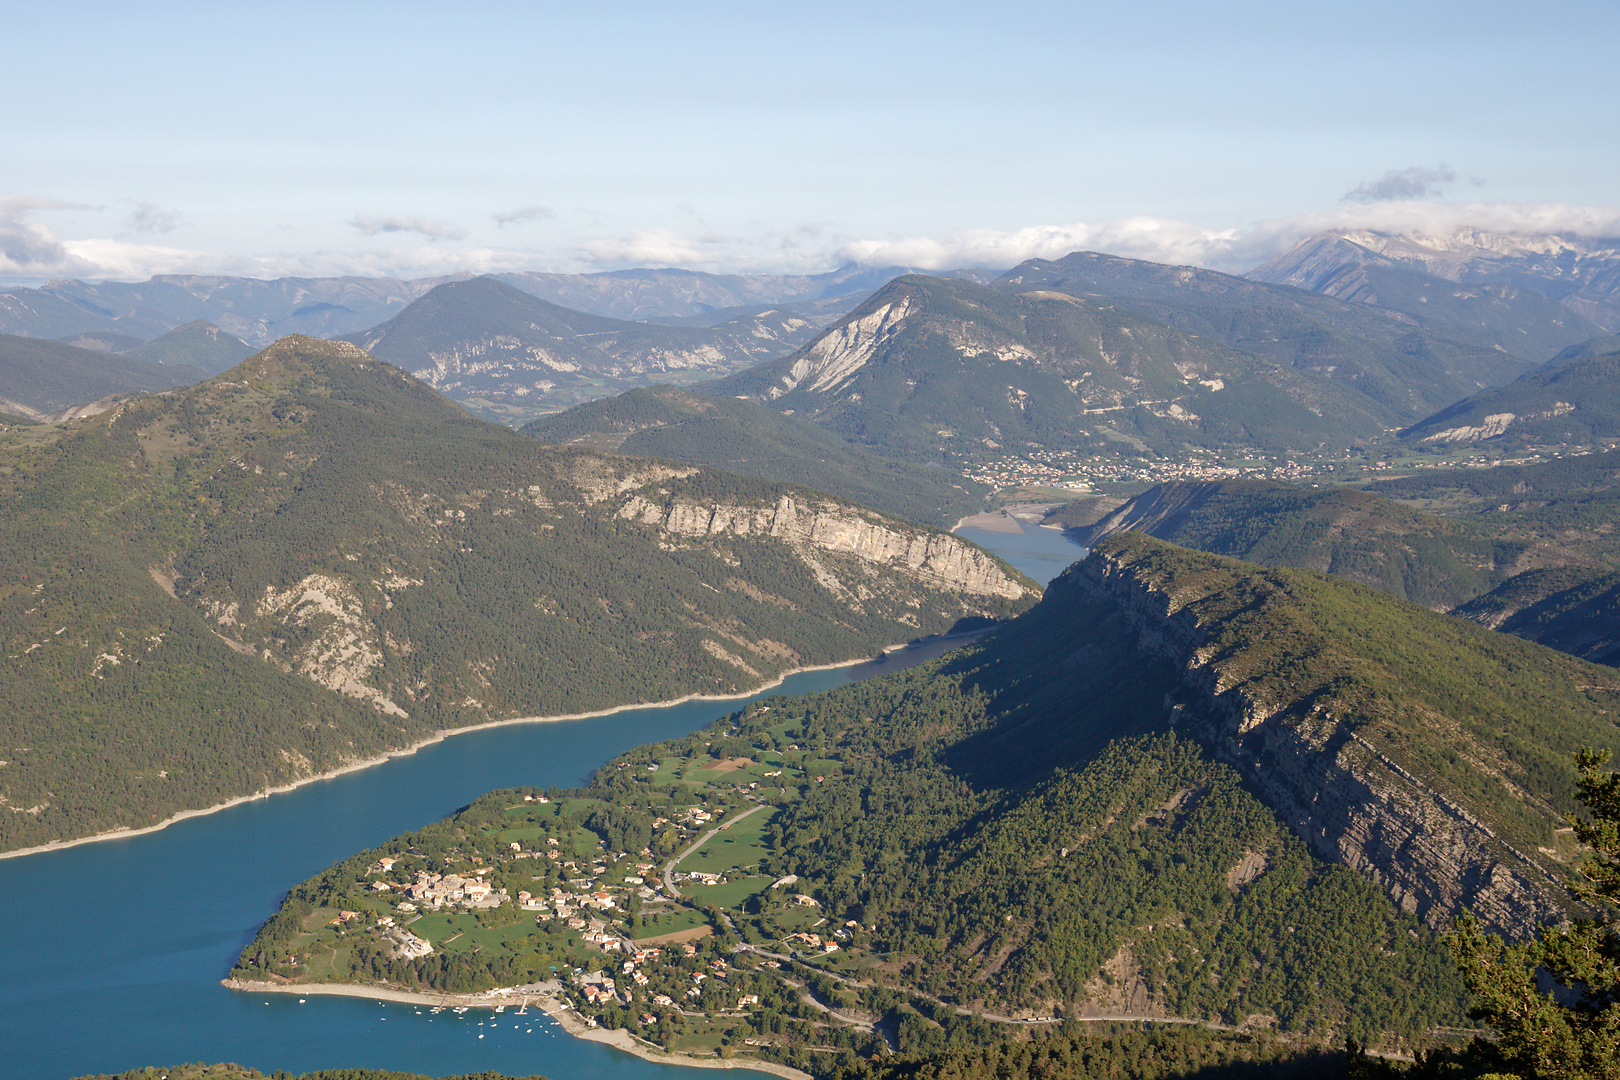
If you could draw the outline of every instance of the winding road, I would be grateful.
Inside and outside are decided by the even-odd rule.
[[[683,894],[674,886],[673,875],[676,866],[719,832],[744,819],[766,808],[770,805],[762,803],[732,817],[699,836],[694,842],[675,856],[663,870],[663,882],[666,890],[674,899],[684,899]]]

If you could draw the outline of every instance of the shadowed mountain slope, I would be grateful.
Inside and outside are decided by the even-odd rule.
[[[38,420],[112,395],[166,390],[195,383],[206,377],[206,372],[196,367],[165,364],[38,339],[0,335],[0,408]]]
[[[683,461],[821,490],[917,521],[945,528],[983,508],[988,487],[932,469],[892,461],[861,450],[811,422],[748,401],[698,396],[672,387],[656,386],[579,406],[525,425],[523,432],[547,442]]]

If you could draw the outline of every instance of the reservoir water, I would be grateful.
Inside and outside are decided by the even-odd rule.
[[[999,522],[1004,530],[1016,525],[1017,531],[995,531],[967,526],[956,529],[955,533],[991,551],[1036,581],[1044,585],[1059,575],[1073,563],[1086,555],[1087,550],[1074,542],[1061,530],[1030,524],[1008,517]]]
[[[514,725],[461,734],[384,764],[185,821],[155,833],[0,861],[0,934],[0,1079],[51,1080],[187,1061],[232,1061],[267,1071],[366,1066],[444,1075],[489,1070],[563,1080],[693,1080],[711,1074],[643,1061],[615,1049],[569,1037],[542,1015],[429,1014],[412,1006],[355,999],[232,992],[218,983],[289,886],[360,850],[444,816],[493,788],[518,785],[574,785],[611,757],[642,743],[684,735],[739,707],[737,699],[637,709],[588,720]],[[1033,528],[1017,533],[962,532],[1044,583],[1083,553],[1055,530]],[[764,694],[814,692],[940,656],[954,641],[905,650],[884,663],[798,674]]]

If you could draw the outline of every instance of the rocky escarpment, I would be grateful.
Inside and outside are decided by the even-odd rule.
[[[618,517],[652,525],[667,533],[688,538],[759,537],[785,542],[815,571],[818,578],[835,592],[845,595],[861,591],[858,583],[842,581],[823,555],[853,556],[862,569],[896,571],[932,587],[950,588],[968,595],[1017,600],[1036,592],[1029,582],[1016,579],[997,559],[953,535],[920,528],[901,528],[894,520],[862,512],[847,504],[784,493],[768,506],[710,502],[677,496],[658,501],[643,495],[634,495],[619,508]]]
[[[1240,563],[1191,553],[1172,571],[1157,556],[1172,548],[1134,536],[1105,544],[1049,590],[1076,589],[1122,613],[1135,634],[1135,651],[1145,660],[1170,661],[1180,674],[1166,686],[1164,704],[1174,727],[1201,740],[1219,758],[1237,767],[1256,792],[1319,857],[1351,867],[1379,884],[1397,905],[1438,928],[1466,909],[1502,932],[1521,936],[1562,913],[1567,903],[1553,852],[1508,837],[1516,829],[1427,765],[1420,748],[1432,741],[1464,759],[1463,766],[1509,789],[1545,821],[1548,834],[1557,820],[1551,809],[1515,786],[1512,763],[1469,737],[1458,719],[1412,701],[1392,710],[1371,706],[1343,688],[1357,659],[1331,640],[1304,640],[1279,651],[1274,638],[1289,633],[1288,608],[1301,606],[1289,588],[1289,573],[1268,574]],[[1444,619],[1413,608],[1413,618]]]

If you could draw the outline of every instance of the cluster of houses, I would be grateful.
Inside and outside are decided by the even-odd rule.
[[[489,873],[489,867],[468,876],[453,874],[438,875],[428,871],[418,872],[412,884],[398,887],[413,906],[431,910],[447,906],[460,905],[475,909],[497,907],[510,900],[506,891],[494,888],[480,876]],[[372,887],[391,888],[386,882],[375,882]]]
[[[580,990],[587,1004],[604,1007],[618,1003],[632,1004],[635,999],[635,991],[647,987],[650,981],[643,965],[663,955],[663,948],[651,948],[638,951],[621,965],[620,978],[616,979],[606,971],[578,976]],[[702,996],[703,985],[712,978],[723,982],[729,979],[728,962],[718,958],[709,962],[710,970],[690,973],[692,985],[684,995],[694,1000]],[[676,1001],[667,993],[654,993],[645,998],[653,1004],[667,1008],[678,1008]],[[758,994],[741,994],[735,1004],[740,1008],[757,1007],[761,1002]],[[688,957],[696,955],[696,947],[689,943],[678,947],[683,955]],[[652,1014],[643,1014],[642,1021],[649,1024],[656,1019]]]

